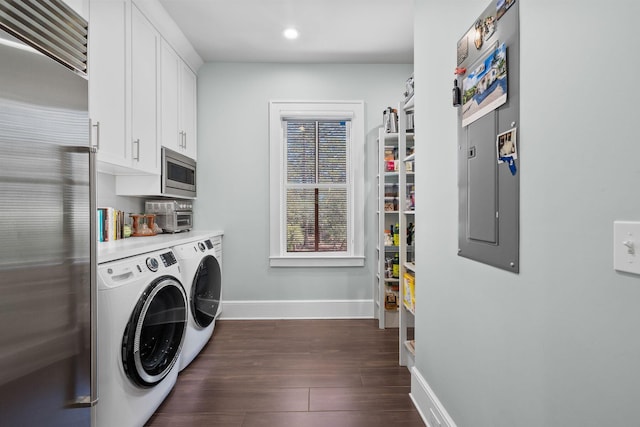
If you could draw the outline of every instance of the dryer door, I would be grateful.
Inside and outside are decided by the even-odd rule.
[[[201,261],[195,275],[191,290],[190,301],[191,312],[196,325],[204,329],[211,324],[215,318],[220,304],[221,290],[221,272],[220,265],[217,259],[211,255],[207,255]]]
[[[183,288],[178,280],[170,276],[163,276],[156,280],[145,289],[138,301],[127,324],[122,343],[122,358],[124,370],[131,381],[138,386],[146,388],[152,387],[160,382],[169,373],[179,356],[185,334],[187,322],[187,315],[186,296]]]

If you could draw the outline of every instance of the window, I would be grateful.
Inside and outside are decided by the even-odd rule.
[[[270,196],[271,200],[270,219],[270,265],[279,267],[296,266],[364,266],[363,236],[364,232],[363,218],[364,154],[364,129],[363,116],[364,110],[362,102],[270,102]]]
[[[347,152],[350,122],[333,120],[314,121],[293,119],[283,119],[286,156],[286,176],[284,181],[286,214],[286,252],[341,252],[348,251],[348,219]]]

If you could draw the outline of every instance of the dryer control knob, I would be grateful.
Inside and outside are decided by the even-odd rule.
[[[206,248],[204,243],[199,241],[198,246],[201,252],[204,252]]]
[[[154,258],[150,257],[146,259],[146,263],[147,267],[150,271],[155,272],[158,270],[159,266],[159,264],[156,258]]]

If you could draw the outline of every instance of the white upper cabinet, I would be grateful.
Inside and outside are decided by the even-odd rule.
[[[180,119],[184,140],[184,154],[196,160],[197,151],[197,77],[183,61],[181,64],[181,104]]]
[[[101,163],[113,166],[131,167],[131,152],[126,130],[127,102],[127,85],[126,81],[127,57],[125,50],[127,34],[128,1],[92,0],[90,11],[89,38],[89,108],[93,126],[93,143],[98,146],[98,158]]]
[[[165,146],[195,159],[196,153],[196,77],[188,63],[197,68],[202,62],[182,33],[157,1],[147,0],[139,3],[131,0],[91,0],[89,10],[89,106],[93,129],[93,141],[98,147],[98,167],[100,171],[118,175],[161,174],[160,146]],[[164,38],[165,32],[168,40],[177,43],[179,55]]]
[[[158,82],[157,75],[158,65],[159,35],[153,26],[134,4],[132,8],[131,55],[131,102],[132,106],[131,123],[131,157],[133,162],[132,166],[137,170],[153,173],[160,173],[160,154],[158,140],[158,102]]]
[[[93,140],[98,149],[99,170],[118,174],[147,173],[160,173],[157,121],[158,106],[157,101],[157,63],[159,44],[159,35],[153,26],[130,0],[92,0],[90,10],[89,35],[90,42],[89,55],[89,106],[93,129]]]
[[[196,137],[196,76],[167,42],[163,40],[161,52],[161,138],[163,146],[195,159],[197,154]]]
[[[182,144],[182,136],[179,124],[179,88],[178,84],[179,76],[179,64],[180,60],[178,56],[164,39],[161,45],[161,130],[161,138],[162,146],[169,148],[175,151],[180,151]]]

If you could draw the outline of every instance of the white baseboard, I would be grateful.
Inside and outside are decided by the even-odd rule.
[[[260,301],[230,301],[226,300],[222,302],[223,308],[220,320],[277,319],[364,319],[374,318],[373,300],[282,300]]]
[[[457,427],[455,423],[417,368],[414,366],[411,370],[411,391],[410,396],[416,408],[420,414],[427,427]]]

